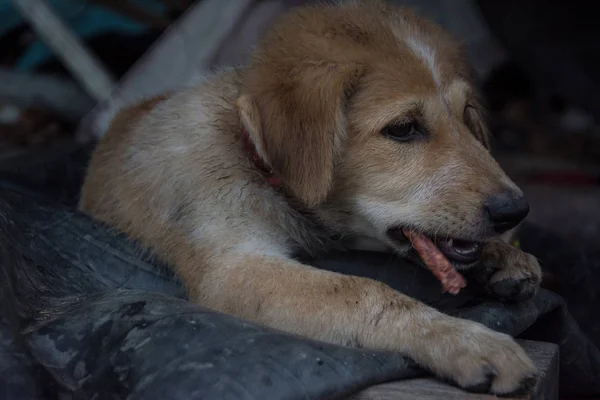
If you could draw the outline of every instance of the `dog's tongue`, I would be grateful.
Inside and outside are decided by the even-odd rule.
[[[458,294],[462,288],[466,287],[466,279],[457,271],[446,257],[430,239],[424,235],[415,231],[407,229],[403,229],[404,235],[408,238],[426,266],[430,269],[434,276],[441,282],[444,292],[448,292],[452,294]]]

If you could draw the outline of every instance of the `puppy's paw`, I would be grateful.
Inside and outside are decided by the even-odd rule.
[[[522,277],[515,277],[503,271],[499,271],[494,274],[487,287],[489,293],[494,297],[503,302],[518,302],[530,299],[534,296],[539,288],[540,281],[537,276],[533,275]]]
[[[447,357],[439,363],[437,373],[455,382],[462,388],[469,391],[491,393],[499,395],[521,394],[530,391],[537,381],[537,370],[533,363],[524,351],[510,336],[493,331],[480,324],[461,320],[460,325],[450,337],[439,339],[449,347]]]
[[[493,271],[486,283],[486,289],[490,295],[501,301],[510,302],[514,302],[526,300],[534,296],[539,288],[542,278],[542,271],[536,258],[504,242],[499,242],[487,245],[484,254],[483,260],[486,269]]]

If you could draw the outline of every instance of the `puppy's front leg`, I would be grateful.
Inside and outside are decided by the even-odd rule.
[[[374,280],[344,275],[316,269],[282,257],[247,254],[239,254],[215,259],[194,292],[194,297],[200,304],[275,328],[333,343],[399,351],[440,376],[453,380],[462,387],[489,390],[495,393],[510,393],[530,382],[536,371],[531,361],[517,343],[507,335],[495,332],[477,323],[445,315]]]
[[[533,297],[539,288],[542,278],[542,271],[536,258],[530,254],[526,253],[506,242],[501,240],[493,240],[486,244],[483,252],[482,261],[483,274],[479,278],[486,286],[486,288],[491,295],[503,301],[521,301]]]

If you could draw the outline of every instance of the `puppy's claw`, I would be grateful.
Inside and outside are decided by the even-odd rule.
[[[491,390],[492,383],[497,373],[493,371],[493,367],[489,366],[490,372],[486,373],[484,381],[474,385],[470,385],[464,388],[467,391],[475,393],[489,393]]]

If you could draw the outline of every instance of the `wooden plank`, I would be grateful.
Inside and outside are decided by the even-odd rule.
[[[186,85],[206,72],[210,61],[220,46],[222,42],[236,25],[239,19],[253,0],[202,0],[187,11],[176,23],[172,25],[141,59],[128,72],[119,86],[118,95],[120,104],[128,104],[132,101],[137,101],[141,98],[148,98]]]
[[[17,71],[0,67],[0,100],[21,107],[31,107],[49,111],[74,124],[94,107],[95,101],[72,80],[48,74],[35,74]]]
[[[53,51],[65,66],[90,94],[98,101],[102,101],[108,99],[113,91],[114,85],[113,79],[93,54],[89,52],[82,42],[74,35],[43,0],[13,0],[14,5],[29,22],[42,39]]]
[[[81,122],[77,130],[76,137],[79,142],[85,142],[102,137],[115,110],[147,98],[186,86],[200,78],[208,70],[211,61],[224,40],[236,26],[254,0],[202,0],[191,7],[175,22],[128,72],[119,84],[117,89],[111,98],[95,107]]]
[[[377,385],[369,388],[350,397],[349,400],[432,400],[436,399],[453,400],[486,400],[499,399],[495,395],[469,393],[434,378],[424,377]],[[549,343],[529,341],[519,341],[538,368],[541,376],[531,394],[514,397],[501,397],[506,400],[558,400],[558,383],[559,353],[557,345]]]

